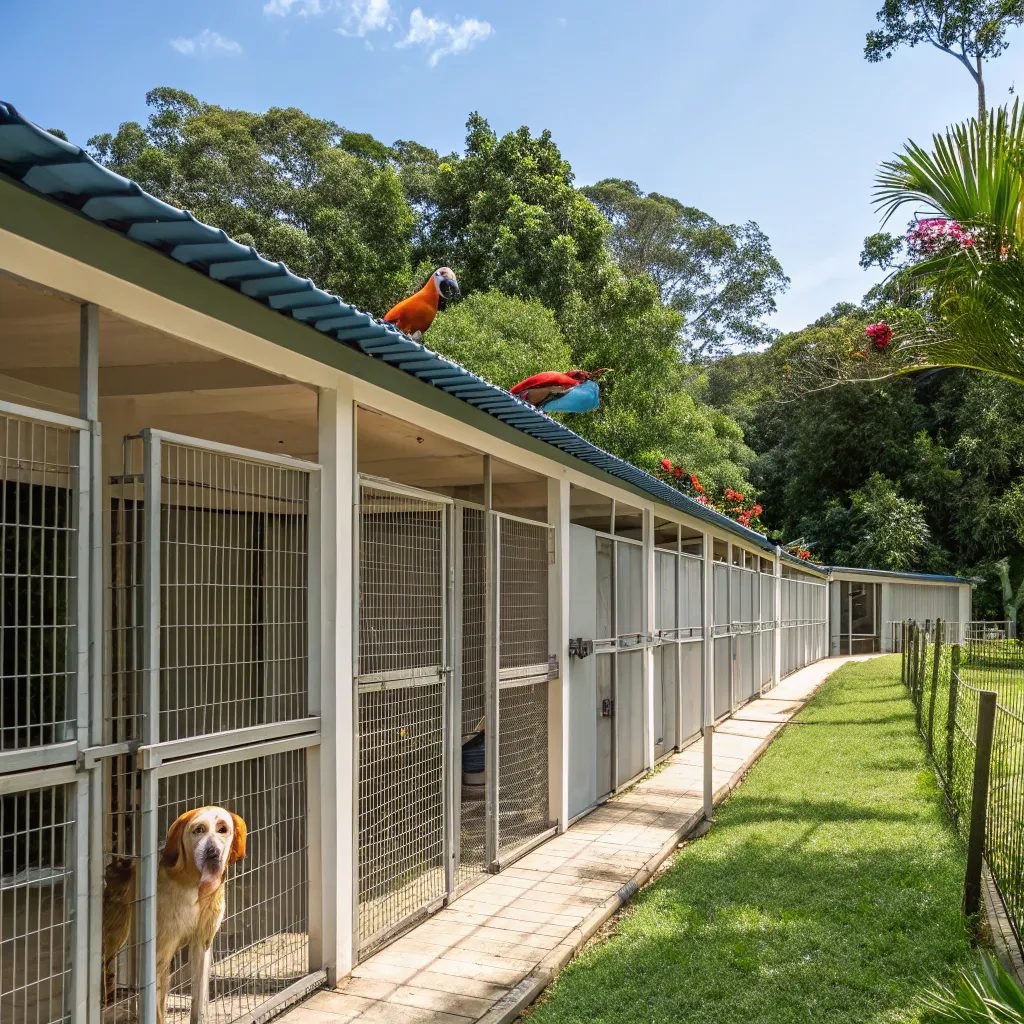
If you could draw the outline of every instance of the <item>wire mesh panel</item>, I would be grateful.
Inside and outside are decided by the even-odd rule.
[[[486,794],[485,778],[486,642],[486,512],[479,508],[457,505],[456,510],[460,527],[460,651],[460,677],[461,763],[455,766],[456,792],[460,794],[457,874],[454,883],[456,888],[477,876],[485,867]]]
[[[179,815],[196,807],[221,806],[243,819],[247,827],[246,857],[230,868],[225,887],[225,916],[214,940],[206,1021],[210,1024],[226,1024],[258,1013],[261,1004],[309,974],[309,921],[306,751],[302,749],[240,761],[159,780],[158,827],[161,838]],[[167,1005],[169,1020],[184,1016],[193,999],[188,949],[175,954],[170,970]]]
[[[52,1024],[71,1020],[72,925],[75,883],[73,872],[75,841],[73,786],[59,785],[0,796],[0,1020],[7,1024]]]
[[[76,944],[75,888],[87,883],[74,871],[88,837],[76,825],[76,785],[67,781],[77,754],[75,743],[79,714],[86,718],[89,707],[76,707],[86,640],[80,583],[88,577],[83,547],[90,530],[83,501],[80,462],[88,443],[87,425],[52,414],[0,403],[0,751],[4,756],[0,810],[0,1021],[33,1024],[72,1021],[78,1005],[73,974],[86,968],[72,957]],[[62,763],[68,766],[18,776],[17,771]]]
[[[166,740],[300,718],[308,715],[308,569],[309,473],[291,467],[246,460],[231,454],[168,442],[162,446],[161,541],[161,651],[160,736]]]
[[[359,525],[358,867],[359,941],[363,950],[380,942],[413,915],[423,911],[445,895],[445,755],[446,630],[445,503],[375,485],[362,486]]]
[[[124,442],[124,472],[111,483],[107,528],[110,542],[106,688],[103,697],[104,741],[115,749],[104,761],[102,1002],[104,1022],[140,1022],[165,1000],[169,1021],[190,1013],[195,1000],[207,1005],[205,1021],[255,1020],[302,993],[291,989],[310,979],[309,959],[306,747],[315,743],[315,720],[307,727],[311,735],[276,740],[293,749],[263,756],[263,733],[233,732],[308,718],[310,661],[309,576],[314,465],[150,431]],[[217,805],[247,820],[249,836],[248,860],[231,871],[226,915],[214,942],[209,985],[196,991],[185,954],[173,948],[174,964],[163,961],[172,911],[158,894],[159,850],[171,822],[182,812]],[[217,767],[186,772],[180,758],[218,748]],[[153,754],[144,763],[137,748],[141,741]]]
[[[73,739],[75,671],[72,637],[75,626],[75,557],[77,538],[75,499],[78,472],[76,452],[77,432],[70,427],[23,418],[0,411],[0,527],[2,534],[0,565],[0,751],[18,750]]]
[[[499,855],[505,855],[549,828],[548,779],[548,680],[550,675],[548,601],[549,567],[553,559],[553,534],[550,526],[495,513],[498,577],[497,597],[498,601],[498,707],[497,846]]]

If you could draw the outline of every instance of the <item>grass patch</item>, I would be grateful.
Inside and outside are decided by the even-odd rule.
[[[946,817],[937,786],[914,728],[913,706],[900,684],[900,659],[893,657],[845,666],[830,679],[798,718],[813,725],[785,729],[734,795],[720,807],[713,831],[680,852],[671,868],[634,901],[607,942],[593,946],[571,963],[529,1016],[529,1024],[666,1024],[691,1020],[714,1024],[904,1022],[921,1020],[917,1000],[933,976],[943,979],[974,960],[960,908],[965,854]]]

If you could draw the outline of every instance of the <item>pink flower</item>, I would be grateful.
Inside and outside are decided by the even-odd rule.
[[[870,325],[866,328],[865,332],[869,339],[874,343],[875,347],[881,350],[887,348],[891,341],[893,332],[890,326],[884,323],[878,323]]]
[[[972,247],[976,241],[974,233],[962,226],[954,220],[943,218],[930,218],[919,221],[906,237],[911,248],[922,253],[931,253],[950,246],[964,249]]]

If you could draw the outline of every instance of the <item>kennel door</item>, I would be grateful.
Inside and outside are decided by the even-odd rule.
[[[486,729],[487,743],[496,735],[498,745],[497,772],[489,780],[490,866],[516,853],[549,829],[548,770],[548,687],[551,676],[548,610],[549,567],[554,559],[553,529],[546,524],[492,512],[497,611],[495,691],[488,706],[489,718],[496,718],[496,729],[489,719]]]
[[[415,918],[438,907],[446,894],[446,768],[445,745],[448,668],[448,611],[447,531],[449,502],[442,497],[365,479],[360,487],[358,609],[358,938],[361,955],[376,947]]]

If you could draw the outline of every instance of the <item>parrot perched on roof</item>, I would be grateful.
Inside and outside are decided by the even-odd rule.
[[[578,385],[588,381],[594,381],[609,371],[607,367],[591,371],[575,370],[564,373],[556,371],[543,372],[530,377],[511,388],[511,393],[523,399],[536,407],[541,408],[566,394]]]
[[[393,324],[416,340],[421,341],[424,334],[433,322],[439,309],[443,310],[446,300],[459,297],[461,293],[454,272],[446,267],[442,267],[434,272],[419,291],[394,306],[384,317],[385,321]]]

